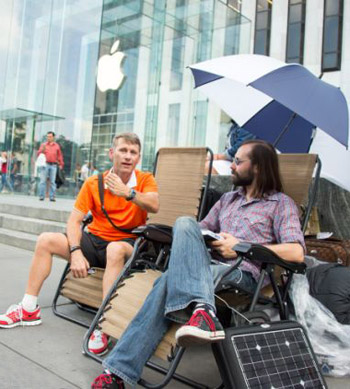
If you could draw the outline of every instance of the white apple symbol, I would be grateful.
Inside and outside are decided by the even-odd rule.
[[[110,55],[105,55],[100,58],[98,62],[97,85],[100,91],[104,92],[109,89],[114,90],[119,89],[125,77],[122,71],[121,65],[126,55],[123,52],[117,51],[119,46],[120,41],[118,40],[114,42],[110,51]]]

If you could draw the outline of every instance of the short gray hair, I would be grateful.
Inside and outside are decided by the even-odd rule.
[[[134,144],[139,146],[139,150],[141,153],[141,142],[137,134],[129,132],[125,132],[127,133],[116,134],[113,139],[112,146],[113,147],[115,147],[119,139],[124,139],[127,143]]]

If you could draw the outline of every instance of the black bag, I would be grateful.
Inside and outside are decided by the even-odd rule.
[[[339,322],[343,324],[350,324],[350,268],[337,264],[321,264],[307,270],[307,276],[310,286],[310,295],[317,299],[319,301],[333,313],[337,320]]]
[[[65,175],[64,170],[60,169],[59,166],[57,166],[56,177],[55,181],[57,189],[58,188],[60,188],[63,184],[64,186],[65,180]]]

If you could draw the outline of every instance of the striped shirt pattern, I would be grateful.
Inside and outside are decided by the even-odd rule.
[[[236,191],[224,194],[220,199],[213,207],[207,216],[200,223],[200,228],[206,228],[214,232],[225,232],[231,234],[241,241],[265,245],[269,244],[288,243],[300,243],[305,251],[305,245],[303,235],[301,230],[298,209],[293,200],[285,194],[279,192],[267,196],[261,199],[254,199],[246,200],[244,190],[241,188]],[[250,272],[257,281],[260,273],[260,263],[252,261],[243,261],[240,267],[242,270]],[[222,259],[222,261],[234,263],[235,260],[229,261]]]

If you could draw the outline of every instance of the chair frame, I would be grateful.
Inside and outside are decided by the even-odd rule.
[[[64,270],[58,285],[52,304],[52,309],[54,314],[59,317],[84,327],[89,328],[91,324],[88,324],[84,321],[71,316],[64,313],[58,309],[58,301],[62,291],[64,283],[68,274],[70,270],[70,263],[68,262]],[[213,153],[210,148],[206,147],[206,153],[210,155],[209,161],[209,165],[208,169],[209,173],[206,181],[202,188],[201,198],[199,200],[199,204],[197,216],[197,220],[201,220],[202,214],[204,210],[207,193],[210,185],[211,175],[213,160]],[[98,314],[99,310],[98,308],[89,307],[81,304],[77,302],[73,301],[79,309],[94,315]],[[169,150],[178,149],[176,148],[163,148],[157,151],[154,165],[153,174],[156,176],[157,169],[161,150],[165,149]],[[166,256],[166,252],[162,249],[159,254],[156,263],[161,261],[162,257]],[[139,251],[141,242],[138,242],[138,250],[136,250],[136,242],[134,248],[133,253],[130,259],[134,257],[135,253]],[[196,148],[178,148],[179,149],[196,149]],[[87,224],[83,222],[83,230]],[[202,150],[204,148],[197,148]],[[125,266],[130,262],[128,261]],[[91,222],[91,218],[88,222]],[[204,173],[204,166],[203,171]]]

